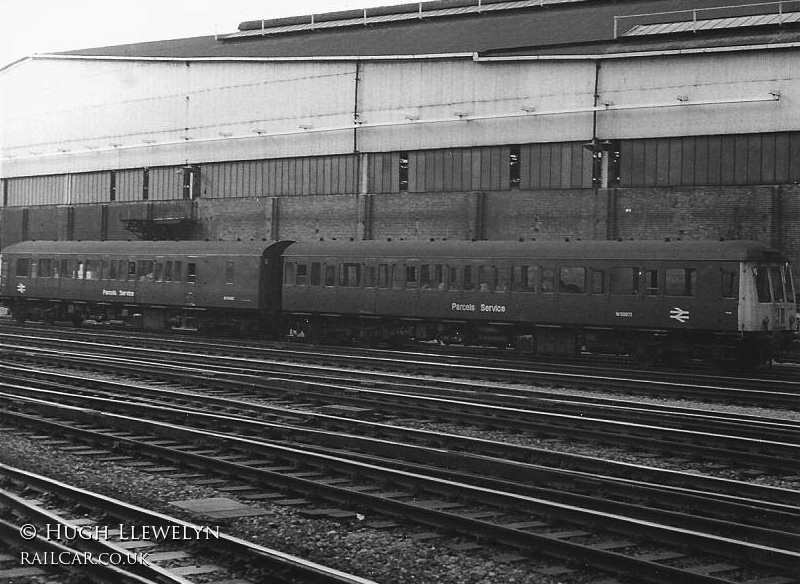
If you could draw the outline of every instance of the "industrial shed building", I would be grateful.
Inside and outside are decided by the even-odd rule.
[[[2,110],[0,242],[2,246],[29,239],[295,239],[299,240],[586,239],[753,239],[773,245],[800,262],[800,1],[756,3],[749,0],[445,0],[366,10],[243,22],[230,34],[98,48],[27,58],[0,71]]]

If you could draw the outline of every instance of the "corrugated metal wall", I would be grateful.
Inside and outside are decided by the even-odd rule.
[[[623,140],[620,144],[620,186],[626,187],[647,186],[782,184],[800,182],[800,132],[781,132],[763,134],[685,137],[635,140]]]
[[[519,144],[519,182],[511,185],[511,145],[440,149],[405,152],[372,153],[367,155],[367,193],[428,192],[501,191],[517,186],[522,190],[581,189],[592,187],[592,154],[580,141],[546,144]],[[786,184],[800,182],[800,131],[748,135],[698,136],[620,141],[619,173],[621,187]],[[237,198],[270,196],[355,194],[360,191],[359,161],[357,155],[344,155],[214,163],[199,166],[199,192],[192,192],[194,198]],[[66,204],[111,202],[111,172],[4,179],[8,207]],[[189,196],[184,187],[184,166],[115,171],[115,200],[119,202],[180,200]],[[407,186],[400,186],[400,155],[408,159]]]
[[[8,179],[8,206],[22,206],[68,204],[69,200],[69,175],[55,175],[53,176],[40,176],[17,179]]]
[[[87,203],[97,203],[109,201],[110,195],[111,177],[111,172],[97,172],[72,175],[68,176],[71,183],[70,190],[70,203],[78,202]]]
[[[557,143],[555,144],[532,144],[522,146],[520,152],[520,188],[525,189],[592,188],[592,153],[583,147],[583,143]]]
[[[343,194],[356,192],[358,183],[357,170],[357,157],[353,155],[310,157],[204,164],[201,169],[201,197],[206,198],[248,197],[314,194]]]
[[[130,170],[116,171],[116,200],[122,202],[140,201],[142,199],[144,176],[144,169],[134,169]]]

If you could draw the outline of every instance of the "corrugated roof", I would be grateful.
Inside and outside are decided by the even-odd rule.
[[[60,53],[70,55],[145,58],[238,58],[344,57],[452,54],[508,50],[520,47],[552,47],[614,41],[614,17],[652,12],[664,12],[697,8],[698,0],[634,0],[630,1],[586,0],[582,2],[559,3],[543,8],[520,8],[487,12],[458,14],[432,19],[402,20],[350,27],[306,29],[270,35],[224,40],[209,36],[85,49]],[[753,0],[703,0],[703,7],[750,4]],[[724,39],[717,38],[715,42],[724,44]],[[696,41],[686,40],[686,47]]]

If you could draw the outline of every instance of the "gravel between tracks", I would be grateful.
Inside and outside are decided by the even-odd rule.
[[[365,525],[378,516],[362,520],[308,519],[297,508],[268,503],[259,503],[268,513],[257,517],[220,522],[223,531],[260,544],[386,584],[495,584],[500,583],[541,584],[597,582],[602,576],[593,578],[578,568],[571,574],[548,576],[537,571],[560,568],[549,560],[533,558],[519,562],[501,562],[495,557],[505,550],[490,548],[462,552],[448,547],[460,541],[450,538],[425,542],[413,538],[428,530],[408,524],[387,530],[380,530]],[[211,488],[164,476],[155,476],[126,466],[75,456],[26,438],[12,430],[0,428],[0,461],[117,498],[191,520],[200,521],[169,503],[178,500],[212,497],[237,497]],[[765,484],[800,490],[800,479],[760,475],[745,469],[716,468],[713,464],[665,458],[608,446],[583,444],[561,439],[543,439],[531,436],[456,424],[408,420],[403,424],[438,432],[472,436],[627,462]],[[800,420],[799,412],[693,402],[666,398],[616,396],[643,403],[654,403],[780,418],[790,421]],[[564,395],[594,395],[610,397],[609,393],[551,388],[552,392]],[[487,387],[501,388],[502,384],[487,383]]]
[[[416,541],[412,537],[427,530],[409,525],[384,531],[364,526],[359,520],[337,521],[304,518],[296,508],[264,503],[259,505],[268,511],[266,515],[229,521],[218,521],[220,530],[260,544],[385,584],[496,584],[500,583],[543,584],[584,581],[580,575],[568,579],[546,576],[535,570],[555,567],[549,560],[536,558],[513,563],[498,561],[492,557],[503,551],[498,548],[461,552],[448,548],[457,540],[446,538],[434,543]],[[0,428],[0,462],[27,470],[148,508],[198,522],[203,522],[172,505],[169,501],[213,497],[236,498],[230,494],[163,476],[156,476],[117,464],[71,455],[28,439],[7,428]],[[243,499],[244,504],[254,504]]]

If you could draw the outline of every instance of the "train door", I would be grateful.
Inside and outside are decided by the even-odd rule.
[[[615,264],[610,267],[609,298],[607,320],[612,326],[622,328],[629,328],[653,326],[653,313],[647,314],[646,305],[642,300],[643,271],[639,266]]]
[[[664,268],[663,303],[659,308],[659,326],[675,330],[685,330],[703,328],[714,328],[717,324],[711,324],[718,311],[719,303],[719,274],[712,268],[703,268],[702,275],[696,266],[690,266],[685,265],[668,265]]]
[[[531,322],[537,300],[535,295],[539,280],[539,267],[522,259],[511,266],[511,277],[509,301],[509,318],[518,321]]]
[[[361,314],[375,315],[377,311],[377,305],[379,277],[379,260],[376,258],[367,258],[363,264],[363,287],[361,309]]]

